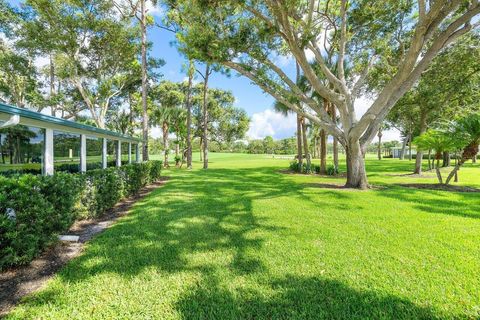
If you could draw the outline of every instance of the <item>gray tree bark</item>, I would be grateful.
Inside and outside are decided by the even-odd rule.
[[[192,169],[192,145],[191,132],[192,114],[191,93],[192,91],[194,71],[192,61],[189,61],[189,66],[188,77],[189,75],[188,83],[186,100],[187,118],[187,169]]]
[[[303,159],[302,140],[302,129],[301,118],[299,114],[297,114],[297,158],[299,166],[300,173],[303,167]]]
[[[320,132],[320,174],[325,175],[327,172],[327,160],[326,162],[327,154],[327,136],[325,130],[322,129]]]
[[[311,160],[308,143],[307,134],[307,130],[305,120],[306,119],[302,117],[301,121],[302,129],[303,146],[305,155],[307,168],[307,172],[309,172],[311,169]]]
[[[168,123],[164,121],[162,124],[163,146],[164,144],[164,167],[169,167],[169,150],[168,131]]]
[[[347,145],[345,146],[347,167],[347,178],[346,187],[352,188],[367,189],[368,187],[368,182],[366,174],[364,156],[359,140],[349,140]]]
[[[415,165],[414,174],[422,174],[422,164],[424,152],[421,149],[417,148],[416,161]],[[422,113],[420,121],[420,135],[424,134],[425,133],[427,129],[427,125],[426,114]],[[429,160],[429,168],[430,166],[430,158]],[[430,153],[429,151],[429,155],[430,157]]]
[[[381,160],[382,158],[382,147],[381,142],[382,144],[382,138],[383,134],[382,133],[382,129],[379,129],[377,136],[378,136],[378,145],[377,154],[378,160]]]

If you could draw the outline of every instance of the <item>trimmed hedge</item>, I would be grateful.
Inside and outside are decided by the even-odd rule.
[[[13,169],[9,170],[0,171],[0,175],[4,176],[9,177],[21,174],[26,174],[41,175],[42,171],[41,169]],[[80,173],[80,163],[62,163],[55,165],[55,172]],[[102,162],[91,162],[87,164],[87,171],[99,169],[102,169]],[[107,167],[116,167],[116,161],[114,160],[107,163]],[[121,160],[122,166],[128,164],[127,160]]]
[[[0,270],[9,267],[28,263],[42,250],[56,239],[57,235],[67,230],[76,219],[91,218],[100,216],[115,205],[120,199],[136,194],[144,186],[159,179],[162,166],[162,161],[150,161],[148,162],[131,164],[123,166],[89,171],[84,174],[74,174],[59,172],[52,176],[43,176],[27,174],[8,177],[0,177]]]

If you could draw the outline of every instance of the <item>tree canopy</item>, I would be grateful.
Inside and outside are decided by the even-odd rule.
[[[170,20],[182,27],[177,34],[177,38],[189,55],[203,61],[219,63],[247,77],[277,100],[321,126],[340,141],[347,148],[348,186],[366,187],[367,182],[361,153],[371,141],[388,113],[395,104],[414,84],[439,52],[476,26],[475,18],[480,12],[480,3],[476,1],[366,1],[310,1],[302,0],[280,1],[215,1],[184,0],[167,2],[171,10],[169,14]],[[297,63],[314,91],[337,107],[340,115],[340,125],[334,122],[325,110],[313,99],[302,92],[301,88],[275,62],[274,58],[283,55],[291,56]],[[375,99],[365,114],[357,119],[354,103],[372,79],[376,79]],[[332,58],[332,65],[325,59],[326,55]],[[313,59],[317,63],[315,68],[311,63]]]

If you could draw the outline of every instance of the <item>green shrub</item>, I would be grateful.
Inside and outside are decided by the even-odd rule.
[[[175,163],[177,166],[180,165],[182,158],[181,156],[177,155],[174,157]],[[214,152],[216,151],[211,151]]]
[[[291,160],[289,167],[290,171],[297,172],[301,172],[301,170],[299,162],[296,160],[292,161]]]
[[[44,248],[53,241],[58,234],[67,230],[76,219],[98,217],[114,206],[122,198],[136,194],[145,185],[160,178],[162,161],[149,161],[151,162],[137,163],[123,166],[119,168],[114,167],[88,171],[84,174],[74,174],[59,172],[52,176],[26,175],[14,175],[8,178],[0,176],[0,271],[6,267],[28,263]]]
[[[125,179],[126,179],[125,183],[127,195],[132,195],[136,194],[139,190],[151,181],[150,174],[151,170],[151,166],[150,162],[145,162],[147,163],[143,163],[128,165],[121,168],[125,173]]]
[[[300,173],[311,173],[311,168],[309,168],[305,162],[303,162],[301,167],[297,159],[293,161],[291,161],[290,164],[289,169],[292,171]]]
[[[52,221],[52,216],[55,214],[53,205],[45,197],[42,193],[41,182],[42,178],[30,175],[26,175],[9,179],[3,177],[0,181],[0,217],[0,270],[7,266],[28,263],[38,252],[42,248],[51,241],[57,224]],[[16,214],[14,218],[7,215],[8,212]]]
[[[150,173],[150,178],[151,182],[154,182],[159,180],[161,176],[161,171],[163,166],[163,162],[161,161],[156,160],[148,162],[151,164]]]
[[[84,180],[81,175],[64,173],[58,173],[52,176],[37,177],[39,190],[45,200],[53,206],[53,212],[49,217],[52,227],[52,232],[64,230],[70,226],[77,217],[76,216],[74,208],[80,199],[80,195],[84,187]]]
[[[326,171],[327,175],[331,176],[336,175],[339,173],[337,168],[335,166],[331,165],[329,166],[328,166]]]

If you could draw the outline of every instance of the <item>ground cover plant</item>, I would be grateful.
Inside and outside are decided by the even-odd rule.
[[[190,171],[171,168],[163,173],[171,177],[168,183],[137,203],[129,214],[88,244],[84,254],[72,261],[39,292],[24,300],[6,319],[68,318],[85,319],[153,319],[376,319],[380,318],[411,319],[459,318],[476,320],[480,315],[480,279],[477,274],[480,267],[480,206],[478,192],[456,192],[410,187],[416,184],[436,186],[435,172],[413,177],[408,175],[414,162],[391,159],[375,160],[367,158],[368,178],[374,189],[363,191],[342,188],[345,177],[325,177],[284,173],[290,162],[263,155],[216,154],[211,153],[209,170],[195,169]],[[479,166],[468,164],[459,171],[460,185],[474,191],[480,188]]]

